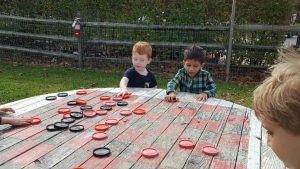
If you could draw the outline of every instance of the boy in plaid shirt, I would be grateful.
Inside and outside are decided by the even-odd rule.
[[[199,94],[196,97],[197,100],[201,100],[206,101],[210,97],[214,97],[216,92],[216,85],[212,78],[210,73],[202,68],[204,67],[205,56],[206,54],[205,50],[198,46],[194,45],[190,48],[185,50],[184,53],[183,68],[180,69],[175,76],[167,85],[167,94],[164,100],[171,102],[179,99],[176,96],[175,92],[178,87],[180,92],[187,92]]]

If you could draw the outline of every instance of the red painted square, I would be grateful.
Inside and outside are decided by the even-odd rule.
[[[42,143],[26,152],[15,158],[11,161],[14,163],[20,164],[25,166],[33,162],[37,159],[41,157],[49,152],[55,148],[54,146],[48,144]]]
[[[169,112],[165,112],[175,117],[179,115],[184,109],[176,108],[172,108],[167,111]]]
[[[227,118],[227,123],[233,124],[237,124],[243,126],[245,120],[244,116],[238,115],[229,115]]]
[[[227,109],[226,108],[226,107],[221,106],[217,106],[214,111],[215,113],[219,113]]]
[[[193,118],[189,125],[189,127],[201,129],[204,129],[206,126],[208,122],[208,120],[206,119],[199,119]]]
[[[209,120],[207,125],[205,129],[205,130],[212,131],[218,131],[220,129],[221,123],[220,121],[215,121]]]
[[[126,143],[130,143],[134,140],[141,134],[139,130],[138,129],[134,129],[128,128],[128,129],[118,136],[115,140]]]
[[[212,143],[200,140],[201,141],[198,141],[192,153],[193,154],[199,156],[208,156],[202,152],[202,147],[207,146],[214,146]]]
[[[241,138],[241,142],[240,147],[244,150],[248,150],[249,140],[249,136],[247,135],[243,135]]]
[[[209,105],[206,104],[202,105],[202,107],[200,109],[201,112],[213,112],[216,107],[215,105]]]
[[[195,116],[196,112],[196,110],[192,109],[185,109],[177,116],[184,116],[192,118]]]
[[[214,159],[211,164],[210,168],[219,169],[233,169],[235,165],[235,162],[233,161],[226,161],[215,159]]]
[[[219,146],[225,147],[238,148],[240,143],[240,137],[242,136],[238,135],[232,135],[226,134],[228,135],[222,135],[220,139]]]

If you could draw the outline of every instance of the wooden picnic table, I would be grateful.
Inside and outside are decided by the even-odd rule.
[[[13,116],[26,117],[38,117],[43,120],[40,124],[21,127],[13,127],[6,125],[0,126],[0,168],[6,169],[19,168],[34,169],[43,168],[67,169],[76,167],[91,168],[118,168],[122,169],[129,168],[167,168],[171,169],[180,168],[192,169],[209,168],[229,169],[233,168],[242,169],[247,168],[251,169],[266,168],[284,168],[283,165],[266,145],[266,139],[264,130],[251,109],[242,106],[228,101],[212,98],[204,102],[197,101],[192,93],[178,93],[180,101],[171,103],[163,101],[166,91],[162,89],[131,88],[132,94],[126,101],[130,104],[124,107],[116,106],[106,115],[79,119],[72,124],[80,124],[86,128],[81,132],[71,132],[67,129],[51,132],[46,130],[47,125],[60,121],[63,116],[57,112],[59,108],[71,108],[71,111],[80,111],[80,106],[68,106],[67,102],[79,98],[87,101],[87,105],[92,105],[94,110],[98,110],[105,101],[99,100],[100,96],[114,96],[119,92],[119,88],[98,88],[96,89],[86,89],[87,95],[77,95],[76,90],[67,92],[70,96],[51,101],[44,100],[46,96],[56,95],[56,93],[32,97],[6,104],[0,107],[12,107],[17,111]],[[95,124],[104,123],[107,118],[116,118],[120,121],[117,125],[113,125],[106,131],[108,138],[104,140],[95,140],[91,138],[95,131]],[[93,150],[100,147],[107,147],[112,151],[110,156],[101,158],[93,156]],[[146,147],[154,147],[160,154],[154,158],[146,158],[141,155],[141,150]],[[121,116],[119,111],[125,108],[132,110],[139,108],[145,109],[146,113],[142,115],[133,114],[129,116]],[[208,156],[201,151],[204,146],[215,146],[220,153],[215,156]],[[195,141],[195,147],[191,149],[185,149],[178,146],[181,139],[189,139]]]

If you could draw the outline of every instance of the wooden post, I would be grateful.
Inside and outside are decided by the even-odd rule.
[[[78,12],[77,17],[79,19],[80,27],[80,33],[78,37],[77,36],[78,40],[78,66],[81,68],[83,68],[84,64],[83,66],[83,58],[82,49],[83,37],[82,39],[83,33],[83,22],[81,17],[80,12]]]
[[[236,0],[233,0],[232,5],[232,11],[230,19],[230,25],[229,36],[228,47],[226,61],[226,82],[230,81],[229,80],[230,69],[231,59],[232,52],[233,36],[234,30],[233,30],[234,28],[235,16]]]
[[[78,39],[78,63],[80,68],[81,68],[85,67],[83,65],[83,60],[82,49],[82,45],[83,41],[81,35]]]

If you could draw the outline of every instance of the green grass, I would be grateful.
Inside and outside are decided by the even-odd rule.
[[[24,66],[0,62],[0,104],[6,103],[33,96],[49,93],[71,90],[83,88],[91,88],[118,87],[123,72],[118,71],[114,72],[108,72],[97,70],[82,70],[57,67],[33,66]],[[225,99],[226,100],[249,107],[251,107],[252,101],[252,93],[256,85],[241,85],[234,83],[217,82],[217,98]],[[168,78],[157,76],[158,88],[165,88],[169,79]]]

